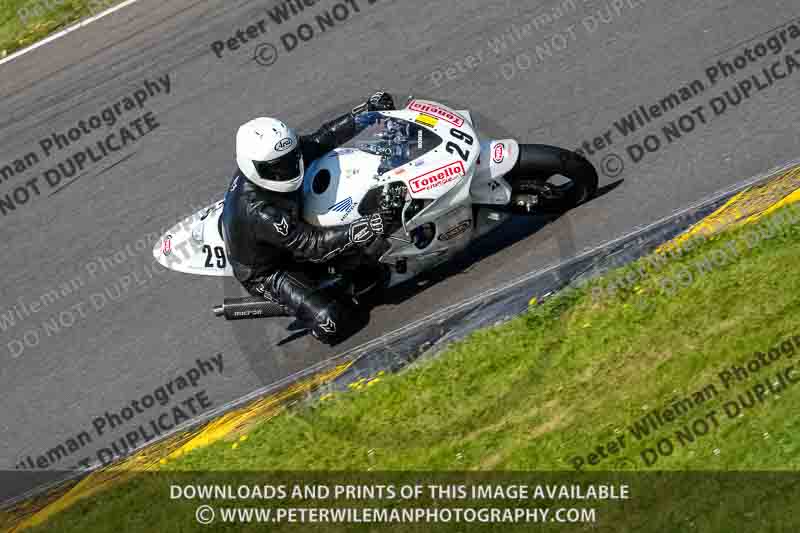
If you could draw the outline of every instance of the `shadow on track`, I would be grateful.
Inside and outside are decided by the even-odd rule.
[[[465,272],[476,263],[486,259],[506,248],[533,235],[547,225],[556,221],[570,211],[556,215],[516,215],[510,220],[490,233],[477,240],[452,260],[412,280],[384,292],[382,298],[376,298],[373,307],[384,305],[397,305],[413,297],[423,291],[449,278]],[[609,193],[623,183],[623,179],[599,188],[597,194],[592,200]]]

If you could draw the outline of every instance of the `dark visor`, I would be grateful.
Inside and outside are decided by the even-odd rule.
[[[291,152],[273,161],[253,161],[256,169],[259,175],[262,179],[279,182],[288,181],[297,178],[300,173],[300,165],[301,151],[296,149]]]

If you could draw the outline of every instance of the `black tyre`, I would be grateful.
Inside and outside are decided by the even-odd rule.
[[[512,187],[512,207],[521,212],[562,212],[588,201],[596,195],[598,187],[598,175],[593,165],[584,157],[572,151],[553,146],[533,144],[521,144],[518,161],[506,178]]]

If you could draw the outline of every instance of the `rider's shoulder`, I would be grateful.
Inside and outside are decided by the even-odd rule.
[[[240,169],[237,167],[235,172],[230,180],[227,192],[236,192],[241,191],[243,187],[246,183],[248,181]]]

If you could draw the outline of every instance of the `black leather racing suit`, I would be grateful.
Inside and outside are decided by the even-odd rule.
[[[223,235],[234,274],[250,294],[276,300],[290,312],[310,326],[314,335],[325,342],[334,342],[358,327],[358,313],[341,300],[339,296],[326,289],[320,289],[309,272],[319,268],[318,264],[349,253],[359,253],[360,249],[352,235],[353,227],[348,225],[330,228],[316,227],[305,222],[302,217],[302,189],[291,193],[280,193],[268,191],[254,185],[238,170],[235,175],[225,196],[222,218],[223,224]],[[316,133],[300,137],[299,147],[306,169],[314,160],[354,137],[356,128],[353,115],[349,113],[325,124]]]

